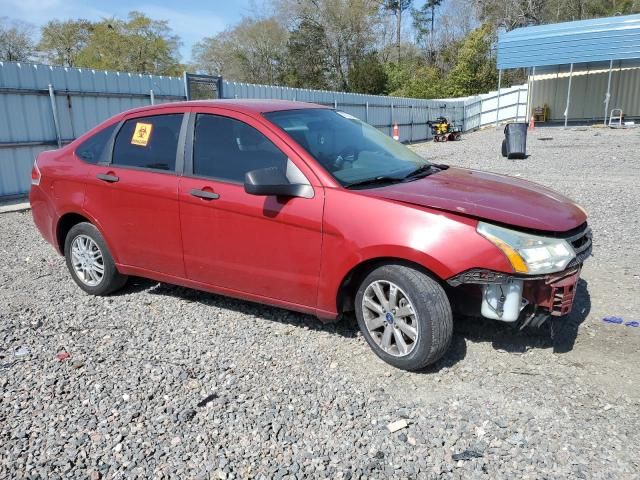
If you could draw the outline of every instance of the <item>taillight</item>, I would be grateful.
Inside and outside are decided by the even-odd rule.
[[[37,158],[35,158],[31,173],[31,184],[36,186],[40,184],[41,178],[41,173],[37,164]]]

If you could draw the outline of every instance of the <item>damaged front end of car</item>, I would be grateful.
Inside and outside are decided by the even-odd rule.
[[[482,269],[467,270],[447,280],[458,311],[465,315],[477,316],[479,312],[483,317],[516,324],[523,328],[527,326],[541,326],[549,317],[567,315],[572,308],[583,262],[592,254],[592,232],[586,223],[571,231],[560,234],[535,234],[513,230],[500,226],[479,222],[477,231],[502,251],[513,267],[513,274]]]

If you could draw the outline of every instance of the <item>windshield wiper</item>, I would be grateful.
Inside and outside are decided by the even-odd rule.
[[[424,164],[407,174],[402,180],[411,180],[425,177],[434,173],[440,171],[435,165],[431,164]]]
[[[424,164],[410,172],[410,173],[402,177],[396,177],[385,175],[345,184],[345,188],[382,184],[386,184],[412,181],[449,168],[449,166],[436,164]]]
[[[345,188],[374,185],[396,183],[402,181],[403,177],[379,176],[354,182],[345,184]]]
[[[437,172],[448,169],[449,167],[448,165],[432,164],[424,164],[414,170],[405,176],[402,180],[412,180],[422,178]]]

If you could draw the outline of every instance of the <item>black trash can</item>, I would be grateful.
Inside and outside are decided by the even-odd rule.
[[[510,159],[522,159],[526,158],[526,148],[527,130],[528,126],[527,123],[510,123],[505,126],[504,133],[506,134],[502,144],[502,155]]]

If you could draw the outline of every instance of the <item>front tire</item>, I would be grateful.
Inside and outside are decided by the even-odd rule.
[[[124,286],[128,277],[120,274],[101,234],[95,226],[86,222],[82,222],[73,226],[67,235],[65,241],[64,250],[67,266],[75,283],[84,291],[93,295],[102,296],[110,294]]]
[[[444,289],[439,283],[427,275],[415,269],[399,265],[385,265],[374,270],[364,279],[357,292],[355,302],[356,314],[359,326],[369,345],[380,358],[395,367],[411,371],[420,370],[441,358],[447,350],[452,339],[453,323],[451,307]]]

